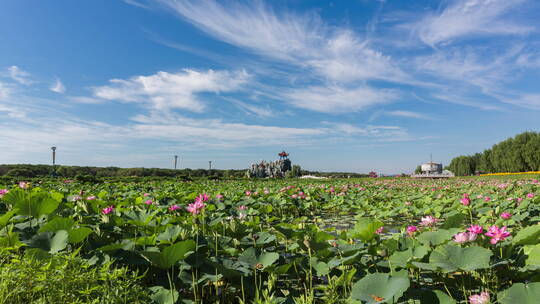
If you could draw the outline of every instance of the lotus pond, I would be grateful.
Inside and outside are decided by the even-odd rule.
[[[139,285],[146,289],[155,303],[494,303],[528,304],[540,302],[540,183],[534,179],[453,179],[440,181],[400,179],[287,180],[178,182],[174,181],[87,184],[65,181],[0,186],[0,249],[45,261],[54,257],[75,254],[83,259],[89,268],[114,265],[127,268],[139,275]]]

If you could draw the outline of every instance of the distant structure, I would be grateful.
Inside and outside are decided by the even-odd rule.
[[[437,163],[432,161],[432,158],[430,161],[425,163],[421,164],[420,169],[421,167],[421,173],[419,174],[412,174],[411,177],[416,178],[447,178],[456,176],[452,173],[453,172],[447,170],[443,170],[443,167],[442,163]]]
[[[291,162],[288,158],[289,154],[284,151],[277,153],[280,159],[272,162],[267,162],[263,160],[258,163],[252,164],[250,168],[247,170],[246,175],[249,178],[280,178],[285,176],[286,172],[291,170],[292,168]]]

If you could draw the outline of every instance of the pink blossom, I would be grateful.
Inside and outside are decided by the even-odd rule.
[[[150,196],[150,193],[144,193],[143,196],[146,197]]]
[[[247,206],[243,205],[242,205],[237,208],[240,210],[246,210],[247,208]]]
[[[409,226],[408,226],[406,230],[409,235],[411,235],[418,231],[418,228],[416,226],[412,225],[411,225]]]
[[[483,195],[477,195],[476,198],[479,199],[483,198]]]
[[[512,217],[511,213],[507,212],[504,212],[500,214],[500,217],[506,220],[511,218]]]
[[[88,200],[95,200],[98,198],[95,196],[89,196],[85,199]]]
[[[427,217],[422,217],[421,220],[420,225],[423,226],[431,226],[435,224],[440,220],[432,216],[425,216]]]
[[[10,191],[7,189],[0,189],[0,198],[1,198]]]
[[[485,233],[485,235],[491,237],[490,243],[492,244],[496,244],[500,241],[504,240],[505,239],[511,235],[510,233],[506,231],[506,226],[499,228],[496,226],[491,226],[488,231],[488,232]]]
[[[19,182],[19,186],[21,189],[25,189],[29,188],[30,184],[27,182]]]
[[[145,203],[147,205],[149,205],[153,204],[153,201],[149,199],[150,200],[146,200]]]
[[[216,197],[219,201],[220,200],[224,197],[222,194],[217,194]]]
[[[487,202],[491,200],[491,198],[487,196],[484,198],[484,202],[485,201]]]
[[[527,198],[531,198],[535,197],[535,194],[533,193],[528,193],[527,196]]]
[[[293,199],[295,199],[299,196],[296,194],[292,194],[291,197]]]
[[[477,235],[479,235],[474,233],[469,232],[468,235],[468,241],[471,242],[476,240],[477,239]]]
[[[469,303],[472,304],[486,304],[490,303],[490,296],[488,292],[482,292],[479,294],[475,294],[470,296],[469,299]]]
[[[103,209],[102,209],[101,213],[106,215],[110,213],[114,210],[114,206],[110,205],[112,206],[109,206]]]
[[[206,200],[207,202],[209,198],[206,194],[202,194],[198,196],[193,203],[189,204],[186,208],[188,212],[192,213],[192,215],[196,215],[200,213],[201,210],[205,208],[206,205],[204,203]]]
[[[72,201],[77,201],[81,200],[81,197],[77,195],[78,196],[74,196],[70,199],[72,199]]]
[[[469,241],[469,233],[465,232],[461,232],[454,235],[454,241],[457,243],[461,243],[459,244],[465,243]]]
[[[63,182],[67,184],[72,183],[73,183],[73,180],[64,180]]]
[[[252,192],[250,191],[245,191],[245,195],[247,196],[251,196]]]
[[[211,198],[205,193],[201,194],[196,198],[196,201],[199,201],[204,203],[205,202],[209,200]]]
[[[475,234],[479,234],[483,233],[483,227],[479,225],[472,225],[467,229],[470,233]]]
[[[374,232],[377,234],[382,234],[383,233],[385,228],[383,227],[385,226],[383,226],[379,228]]]
[[[267,189],[265,189],[264,192],[264,194],[268,194],[271,192]]]
[[[176,205],[172,205],[167,209],[170,211],[174,211],[180,209],[180,206]]]
[[[412,202],[408,201],[406,202],[405,203],[406,206],[411,206],[412,204]]]
[[[243,212],[239,213],[238,218],[239,219],[241,220],[247,217],[247,214],[245,213],[241,213]]]
[[[464,206],[468,206],[470,203],[471,202],[469,197],[464,197],[460,200],[461,202]]]

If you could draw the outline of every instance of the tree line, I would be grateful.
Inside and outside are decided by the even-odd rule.
[[[478,173],[524,172],[531,171],[540,171],[540,133],[529,131],[521,133],[512,138],[507,139],[494,145],[481,153],[477,153],[473,155],[455,157],[447,167],[447,169],[460,176],[472,175]]]
[[[181,169],[143,168],[96,167],[86,166],[66,166],[58,165],[54,169],[52,165],[35,164],[0,164],[0,176],[8,177],[31,178],[36,178],[49,177],[53,176],[53,172],[56,177],[68,179],[90,180],[94,179],[116,177],[120,178],[125,177],[173,177],[182,179],[201,178],[217,179],[224,178],[242,178],[246,177],[246,169],[228,169],[224,170],[216,169],[209,170],[205,169]],[[303,175],[311,175],[329,177],[366,177],[368,174],[340,172],[323,172],[303,170],[300,166],[294,165],[291,171],[288,172],[287,177],[297,177]]]

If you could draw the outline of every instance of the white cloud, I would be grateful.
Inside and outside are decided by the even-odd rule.
[[[321,76],[336,81],[349,82],[358,80],[371,79],[399,80],[407,77],[399,68],[393,65],[390,57],[370,48],[369,42],[360,38],[353,32],[347,29],[327,26],[316,13],[300,15],[291,13],[283,13],[277,14],[261,1],[254,1],[249,4],[229,3],[225,6],[220,2],[208,0],[190,1],[160,0],[161,3],[206,33],[220,40],[269,58],[295,64],[301,67],[311,68]]]
[[[61,94],[65,93],[66,89],[64,85],[61,81],[61,80],[57,78],[55,82],[50,88],[51,91]]]
[[[398,97],[398,93],[392,90],[374,89],[368,87],[346,88],[338,86],[329,86],[325,87],[321,86],[313,87],[292,90],[284,94],[284,98],[287,98],[290,103],[298,107],[320,112],[329,113],[343,113],[362,110],[373,105],[390,102]]]
[[[0,100],[5,99],[9,96],[10,92],[10,88],[5,84],[1,82],[0,83]]]
[[[487,35],[498,35],[521,34],[527,33],[531,31],[532,27],[520,25],[516,22],[509,20],[509,18],[503,19],[509,11],[525,1],[523,0],[458,0],[454,1],[450,1],[448,6],[443,9],[440,13],[428,15],[418,22],[409,26],[416,31],[422,41],[429,45],[436,46],[437,44],[446,43],[459,38],[468,36]]]
[[[432,118],[424,114],[416,112],[400,110],[395,110],[397,111],[389,111],[384,113],[391,116],[410,118],[421,119],[429,120],[432,119]]]
[[[24,85],[28,85],[32,84],[32,82],[29,78],[30,74],[27,72],[21,69],[17,66],[10,66],[8,69],[9,76],[14,80],[19,83]]]
[[[161,110],[176,108],[180,108],[195,111],[200,111],[204,108],[204,104],[197,98],[196,94],[206,92],[218,93],[235,91],[239,89],[249,80],[250,76],[244,71],[233,72],[209,70],[205,72],[197,71],[189,69],[185,69],[181,72],[177,73],[170,73],[161,71],[155,74],[148,76],[136,76],[126,80],[120,79],[114,79],[110,80],[110,86],[93,87],[93,92],[96,97],[108,100],[116,100],[125,102],[144,103],[148,104],[153,108]]]

